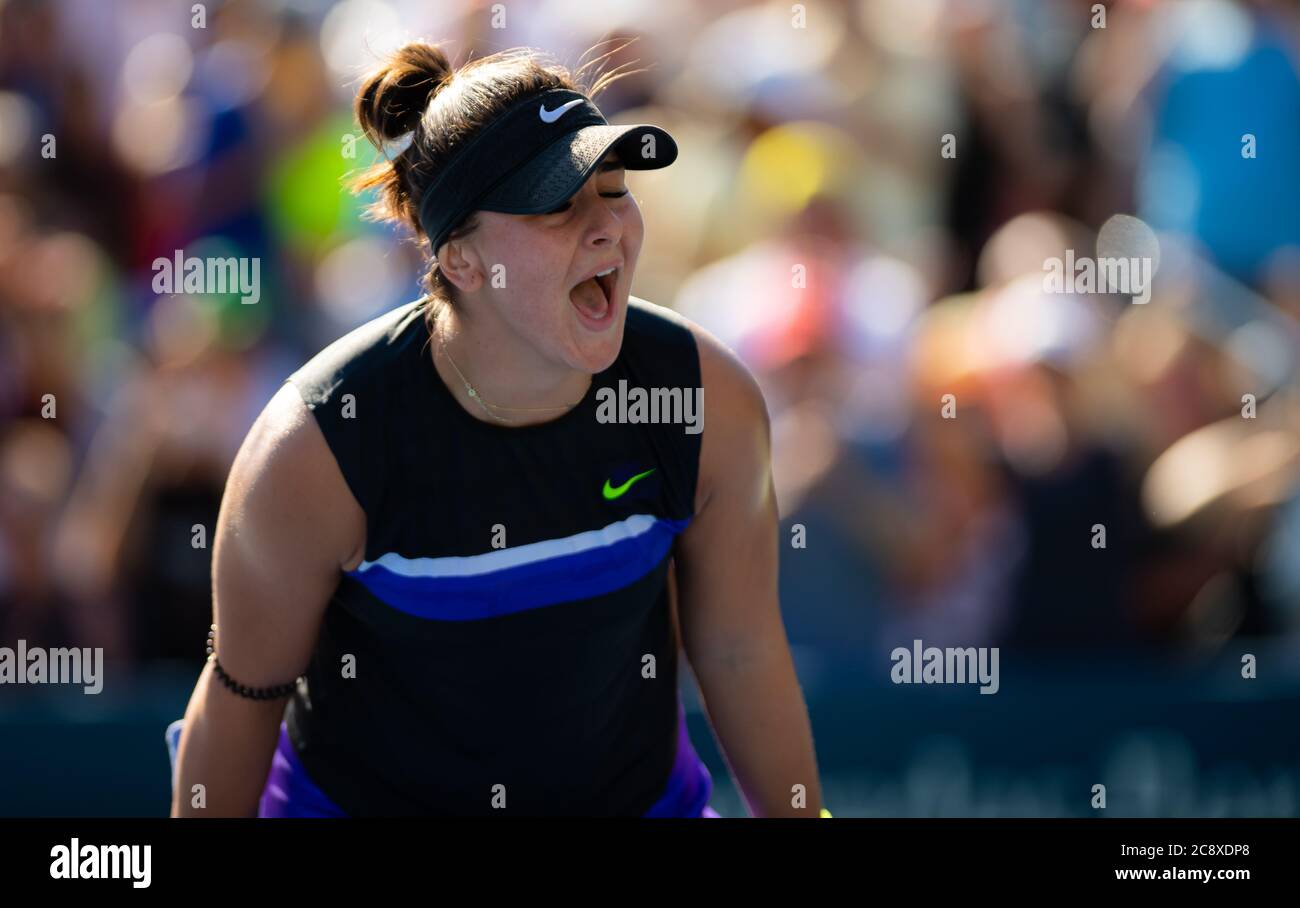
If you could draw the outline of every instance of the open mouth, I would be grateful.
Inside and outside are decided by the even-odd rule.
[[[620,268],[613,268],[577,284],[570,292],[570,299],[580,315],[593,324],[602,324],[609,320],[613,311],[614,296],[620,272]]]

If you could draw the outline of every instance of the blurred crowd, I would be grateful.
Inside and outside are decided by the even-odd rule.
[[[788,633],[799,650],[855,658],[903,644],[1019,646],[1037,653],[1216,650],[1237,637],[1280,636],[1300,630],[1300,24],[1297,3],[1214,0],[847,0],[794,3],[540,0],[494,5],[473,0],[210,0],[0,0],[0,644],[101,646],[119,666],[201,661],[210,608],[211,542],[226,473],[251,421],[292,369],[339,334],[419,294],[420,254],[403,236],[363,220],[343,181],[372,158],[348,112],[358,78],[386,50],[414,37],[447,42],[453,60],[521,45],[542,48],[573,69],[597,41],[640,69],[597,99],[610,119],[662,123],[682,151],[672,168],[630,176],[648,227],[633,292],[692,317],[732,346],[761,380],[772,419],[774,473],[782,520],[781,594]],[[262,298],[155,293],[151,263],[175,254],[259,257]],[[1159,261],[1149,303],[1120,294],[1047,292],[1044,266],[1072,256],[1147,255]]]

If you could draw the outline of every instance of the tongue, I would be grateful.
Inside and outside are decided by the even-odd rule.
[[[596,319],[602,318],[606,313],[609,307],[609,303],[599,283],[594,277],[578,285],[571,291],[570,298],[574,305],[590,317]]]

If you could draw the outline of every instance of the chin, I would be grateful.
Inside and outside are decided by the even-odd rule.
[[[572,368],[592,375],[605,371],[615,362],[621,350],[624,331],[624,317],[621,311],[615,320],[604,331],[592,332],[580,325],[572,332],[569,355],[566,359]]]
[[[567,361],[572,368],[593,375],[608,369],[617,358],[622,346],[627,308],[627,297],[617,293],[603,318],[596,320],[588,317],[571,304],[569,308],[570,324],[570,349]]]
[[[615,362],[621,349],[623,333],[623,328],[621,324],[608,337],[596,338],[575,338],[575,342],[568,360],[571,367],[578,371],[593,375],[603,372]]]

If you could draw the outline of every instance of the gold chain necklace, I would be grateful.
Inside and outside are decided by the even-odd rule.
[[[478,403],[490,417],[500,422],[509,421],[493,411],[524,413],[549,412],[569,409],[577,405],[580,401],[558,406],[535,408],[511,408],[490,404],[484,399],[469,381],[457,365],[446,347],[439,331],[438,341],[443,353],[464,385],[468,395]]]

